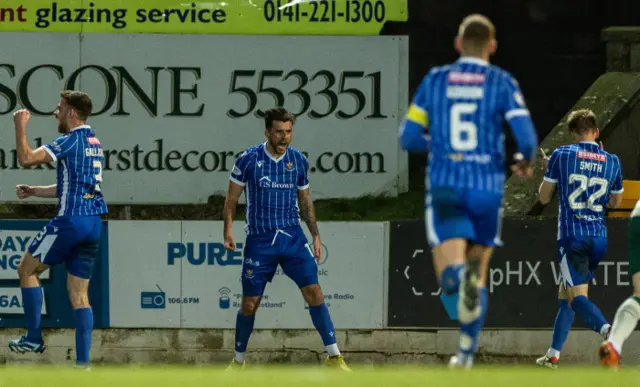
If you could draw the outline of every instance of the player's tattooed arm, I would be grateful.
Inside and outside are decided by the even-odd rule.
[[[317,224],[314,206],[310,195],[310,191],[308,188],[303,190],[298,190],[298,202],[300,210],[300,216],[304,221],[307,225],[311,234],[314,238],[319,236],[319,232]]]
[[[237,204],[244,188],[244,187],[229,180],[229,184],[228,193],[225,202],[223,211],[225,228],[225,234],[227,234],[227,231],[231,232],[231,226],[236,212]]]

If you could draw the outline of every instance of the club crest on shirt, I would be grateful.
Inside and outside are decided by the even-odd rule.
[[[287,164],[286,162],[286,169],[289,171],[293,171],[294,167],[293,169],[293,164],[292,162],[288,162]]]

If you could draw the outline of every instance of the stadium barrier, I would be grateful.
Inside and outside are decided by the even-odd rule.
[[[240,271],[243,260],[244,230],[241,221],[233,224],[238,251],[228,253],[223,246],[223,222],[208,221],[105,221],[100,253],[90,290],[90,300],[96,312],[96,328],[184,328],[233,329],[241,295]],[[440,290],[434,274],[422,220],[388,222],[319,222],[323,243],[323,256],[318,265],[320,281],[336,325],[342,329],[423,328],[455,328],[458,322],[450,320],[439,298]],[[497,249],[491,263],[488,284],[491,304],[486,323],[487,328],[500,329],[553,328],[557,288],[560,280],[560,269],[556,262],[556,219],[530,220],[509,218],[504,220],[503,233],[504,247]],[[24,323],[17,269],[21,256],[47,221],[0,220],[0,327],[21,327]],[[600,307],[607,318],[612,319],[617,306],[631,291],[626,248],[626,220],[610,218],[607,222],[609,236],[608,253],[591,284],[590,297]],[[305,304],[296,286],[278,269],[273,282],[267,286],[256,325],[257,329],[313,329]],[[41,276],[45,298],[43,327],[73,328],[73,320],[66,290],[65,267],[59,266]],[[260,262],[249,259],[246,264],[259,266]],[[574,327],[586,328],[577,320]]]
[[[238,249],[234,252],[225,251],[223,244],[223,222],[193,221],[105,221],[100,257],[90,287],[90,300],[96,313],[96,328],[188,328],[233,329],[241,295],[240,275],[245,234],[243,222],[234,223],[234,233]],[[323,243],[323,255],[318,265],[321,284],[335,323],[343,329],[382,329],[386,313],[387,222],[319,222]],[[2,252],[0,264],[0,327],[23,327],[24,319],[17,269],[20,259],[46,221],[0,221],[0,241]],[[304,300],[296,286],[278,270],[272,284],[268,285],[260,307],[260,317],[256,322],[256,329],[313,329]],[[64,266],[58,266],[41,276],[44,292],[43,327],[73,328],[73,317],[66,290],[66,272]],[[260,262],[248,259],[246,264],[259,266]]]
[[[491,262],[487,285],[489,290],[489,309],[485,326],[492,329],[552,329],[557,309],[557,293],[560,280],[560,269],[557,263],[557,219],[530,219],[504,218],[502,229],[503,247],[497,248]],[[388,327],[455,328],[458,322],[450,320],[439,298],[440,289],[436,280],[425,236],[425,224],[421,221],[392,222],[390,226],[389,306]],[[589,296],[601,309],[605,317],[612,321],[618,306],[632,291],[628,269],[626,220],[609,218],[606,222],[608,229],[608,253],[601,263],[590,286]],[[580,319],[576,319],[573,328],[587,328]]]
[[[90,299],[96,314],[92,356],[99,363],[215,363],[228,361],[234,350],[234,320],[238,305],[244,233],[241,221],[233,225],[238,251],[231,253],[222,250],[222,222],[108,221],[105,226],[100,258],[90,290]],[[343,351],[352,363],[435,363],[456,352],[458,338],[456,323],[449,320],[437,296],[438,290],[425,241],[424,224],[420,221],[402,222],[319,222],[325,252],[319,265],[320,279],[337,329],[336,336]],[[544,353],[549,345],[556,306],[556,287],[559,271],[555,268],[555,220],[504,219],[504,247],[497,250],[490,271],[490,308],[485,331],[480,335],[480,362],[509,362],[530,360]],[[278,273],[273,283],[269,284],[251,340],[248,358],[251,362],[287,362],[312,363],[322,360],[322,343],[313,328],[300,293],[292,282]],[[22,335],[24,323],[16,266],[28,245],[45,221],[1,221],[0,302],[0,343]],[[42,277],[45,295],[44,332],[49,349],[43,356],[30,357],[29,361],[59,364],[72,356],[74,343],[73,322],[65,285],[65,267],[58,267]],[[609,252],[596,276],[590,295],[610,321],[617,305],[630,293],[626,259],[626,220],[609,219]],[[601,337],[587,330],[577,318],[563,352],[564,363],[587,363],[596,361],[595,349]],[[640,360],[640,336],[636,333],[628,340],[626,364],[637,364]],[[25,360],[19,355],[0,351],[0,361],[11,363]]]

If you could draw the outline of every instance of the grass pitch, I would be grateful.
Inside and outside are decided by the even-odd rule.
[[[338,387],[371,387],[376,386],[393,387],[427,386],[460,387],[540,387],[561,386],[565,387],[610,386],[632,387],[640,385],[640,370],[631,367],[615,372],[598,367],[584,368],[569,367],[553,370],[530,367],[504,366],[496,367],[478,366],[471,371],[450,371],[442,367],[387,366],[377,369],[354,367],[354,372],[348,373],[317,367],[260,367],[232,373],[218,367],[176,367],[170,366],[154,367],[95,367],[89,372],[58,367],[46,367],[6,366],[0,372],[0,387],[11,386],[118,387],[133,386],[137,387],[148,386],[195,387],[208,386],[233,387],[240,386],[263,387],[317,386]]]

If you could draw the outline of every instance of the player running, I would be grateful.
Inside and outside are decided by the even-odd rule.
[[[487,312],[487,296],[486,282],[488,265],[494,246],[500,246],[503,188],[505,180],[505,154],[502,124],[506,120],[510,125],[518,145],[518,162],[511,167],[517,176],[531,176],[538,141],[534,126],[517,82],[510,74],[488,62],[490,55],[496,52],[495,27],[485,16],[471,14],[461,23],[455,42],[455,48],[461,55],[458,61],[450,65],[433,68],[419,86],[400,131],[400,144],[403,149],[418,152],[429,151],[426,185],[426,226],[428,241],[433,251],[434,267],[443,293],[458,299],[458,319],[461,324],[458,355],[451,358],[451,367],[471,367],[479,333]]]
[[[224,244],[226,249],[234,251],[236,246],[232,233],[232,224],[238,200],[244,189],[246,197],[246,228],[247,233],[242,271],[243,294],[241,307],[237,315],[235,338],[235,356],[228,369],[233,369],[245,366],[244,354],[254,325],[255,315],[267,283],[271,282],[278,266],[282,267],[284,273],[296,283],[309,307],[312,322],[319,333],[328,353],[327,364],[344,370],[349,370],[337,346],[333,324],[318,281],[317,261],[321,256],[321,241],[315,216],[314,206],[310,196],[308,176],[308,162],[300,151],[290,147],[294,117],[282,107],[267,110],[265,117],[265,130],[266,142],[248,149],[237,159],[230,176],[229,188],[224,208]],[[300,225],[300,216],[304,219],[313,238],[313,246],[309,245]]]
[[[34,239],[18,266],[18,272],[28,333],[18,339],[9,341],[9,347],[12,351],[41,353],[46,349],[41,333],[41,313],[43,298],[39,276],[51,266],[64,263],[68,271],[67,288],[74,312],[76,331],[76,367],[89,369],[93,314],[88,296],[88,289],[93,267],[98,255],[101,232],[101,215],[109,212],[101,191],[103,164],[104,160],[102,145],[86,122],[92,111],[92,101],[87,94],[75,91],[63,91],[54,115],[58,120],[58,132],[63,134],[53,142],[34,150],[29,146],[26,135],[26,127],[31,113],[23,109],[14,113],[18,161],[21,166],[28,167],[57,161],[57,184],[48,186],[34,186],[18,185],[15,190],[20,199],[32,197],[58,198],[57,215]]]
[[[621,203],[623,190],[621,166],[618,157],[605,151],[596,141],[600,137],[594,113],[587,109],[573,111],[568,118],[567,125],[575,144],[561,146],[555,150],[549,159],[544,161],[548,166],[539,190],[539,202],[546,206],[551,200],[557,186],[559,193],[559,214],[557,244],[561,278],[558,294],[558,311],[555,320],[551,346],[545,355],[535,361],[540,367],[557,368],[561,350],[566,340],[572,325],[575,312],[593,330],[605,337],[609,335],[610,326],[597,306],[588,299],[588,284],[594,277],[594,272],[605,255],[607,248],[607,230],[604,218],[605,205],[615,209]]]
[[[631,275],[633,287],[633,295],[627,299],[621,304],[616,313],[608,340],[602,343],[599,349],[599,354],[601,362],[604,366],[608,366],[615,369],[619,368],[623,344],[635,329],[640,319],[640,201],[638,201],[635,206],[629,221],[628,232],[628,242],[629,274]]]

